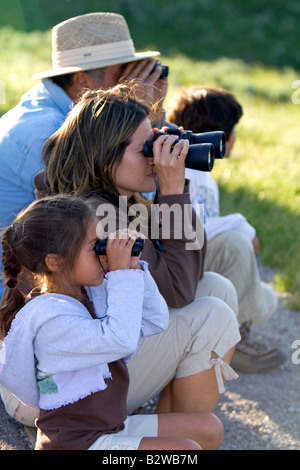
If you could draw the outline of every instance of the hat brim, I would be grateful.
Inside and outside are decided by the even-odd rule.
[[[161,54],[157,51],[148,51],[146,52],[136,53],[130,56],[116,59],[111,59],[95,62],[86,63],[80,67],[80,65],[76,66],[55,68],[47,71],[36,74],[32,77],[32,80],[39,79],[48,78],[61,75],[83,71],[115,65],[120,64],[132,62],[148,58],[154,57]]]

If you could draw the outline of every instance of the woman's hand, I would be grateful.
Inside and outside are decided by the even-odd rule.
[[[131,256],[132,248],[137,238],[139,237],[143,238],[143,235],[133,230],[119,230],[118,232],[112,233],[108,235],[106,250],[107,259],[108,267],[109,271],[112,271],[122,269],[141,269],[139,264],[140,256]]]
[[[158,137],[153,143],[153,149],[155,173],[157,177],[160,189],[160,193],[163,195],[172,194],[179,194],[183,193],[185,182],[185,160],[189,150],[189,141],[186,139],[182,139],[177,142],[179,136],[173,135],[165,134]]]

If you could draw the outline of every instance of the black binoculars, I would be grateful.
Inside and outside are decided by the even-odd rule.
[[[101,240],[97,240],[97,241],[93,249],[96,253],[96,255],[106,255],[107,238]],[[144,246],[144,239],[140,238],[137,238],[132,248],[131,255],[132,256],[139,256]]]
[[[194,134],[191,130],[169,129],[165,132],[158,132],[155,136],[154,141],[161,135],[165,134],[178,136],[178,140],[183,139],[188,139],[190,144],[189,150],[185,162],[186,168],[194,169],[202,171],[211,171],[213,167],[215,158],[221,159],[224,158],[226,150],[226,140],[224,132],[218,131]],[[146,157],[153,157],[153,141],[146,141],[143,152]]]

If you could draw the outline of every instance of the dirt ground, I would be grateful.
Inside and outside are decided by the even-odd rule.
[[[300,364],[295,364],[292,358],[295,351],[292,347],[293,342],[300,339],[300,312],[293,312],[287,309],[284,294],[279,299],[279,307],[274,317],[264,324],[253,328],[256,338],[263,334],[272,344],[280,347],[285,350],[288,357],[286,363],[279,368],[264,373],[254,374],[240,374],[237,380],[227,383],[225,393],[221,396],[215,412],[224,424],[224,440],[220,450],[300,450],[300,409],[299,405],[300,377]],[[32,447],[23,427],[8,416],[0,399],[0,450],[30,450]],[[274,272],[267,268],[261,267],[262,279],[271,283]]]
[[[300,364],[293,364],[292,356],[295,351],[291,346],[294,341],[300,338],[300,312],[291,312],[284,307],[284,299],[280,299],[280,306],[275,317],[270,320],[268,326],[264,325],[257,328],[257,333],[273,338],[273,342],[286,351],[288,358],[285,364],[276,369],[264,373],[254,374],[239,374],[239,379],[226,385],[226,393],[220,398],[217,408],[216,413],[223,423],[225,432],[222,449],[237,450],[300,450],[300,413],[299,402],[300,380]]]

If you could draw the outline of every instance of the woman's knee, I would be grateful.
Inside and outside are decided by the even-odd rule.
[[[235,314],[237,317],[238,313],[238,299],[235,287],[230,280],[219,274],[214,272],[205,272],[203,278],[199,281],[198,286],[196,293],[195,298],[205,297],[206,296],[211,297],[215,297],[225,302]]]

